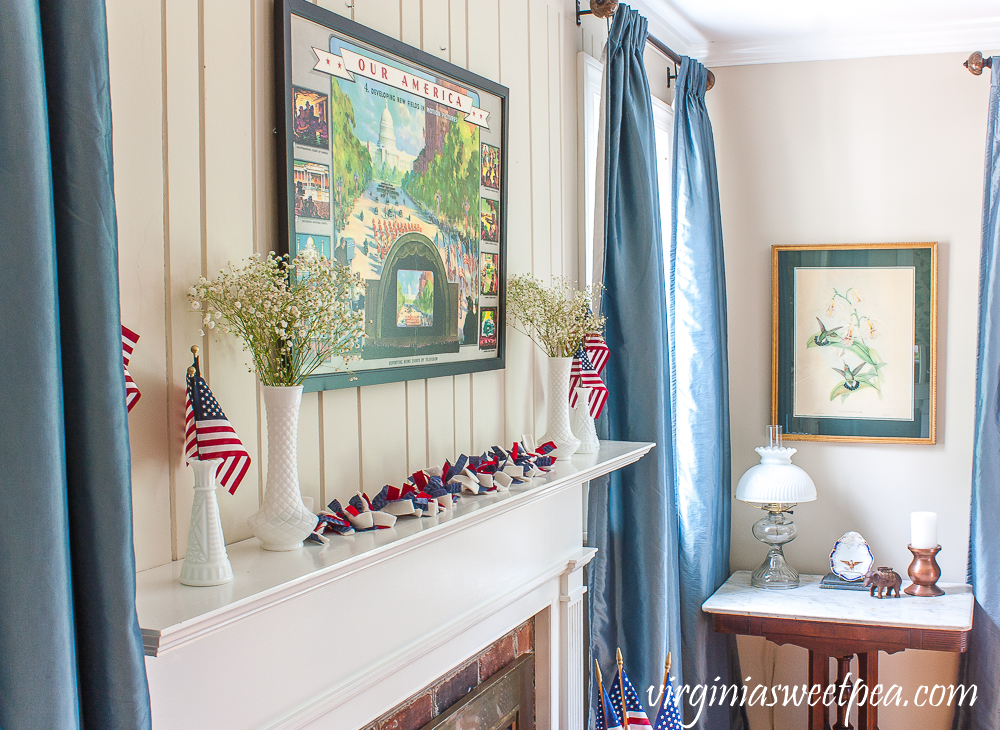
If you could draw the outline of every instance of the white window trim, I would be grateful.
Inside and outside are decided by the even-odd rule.
[[[578,53],[578,103],[580,171],[579,192],[581,202],[579,206],[580,256],[579,282],[588,283],[595,281],[595,240],[602,236],[595,236],[595,210],[598,192],[597,175],[603,172],[603,160],[599,159],[603,81],[603,64],[587,53]],[[673,123],[673,108],[656,97],[652,97],[653,117],[656,142],[662,230],[665,267],[668,259],[672,204],[671,167]]]
[[[578,55],[579,144],[580,168],[579,192],[582,203],[579,207],[580,256],[578,277],[581,283],[586,284],[593,282],[596,186],[598,168],[603,169],[603,161],[598,160],[599,135],[601,123],[601,100],[603,88],[603,65],[594,57],[581,51]]]

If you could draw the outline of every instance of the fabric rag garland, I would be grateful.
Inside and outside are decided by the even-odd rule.
[[[431,467],[412,473],[400,487],[386,484],[374,498],[362,492],[356,493],[345,506],[335,499],[317,515],[318,522],[314,531],[306,540],[321,544],[330,543],[327,532],[344,535],[393,527],[398,517],[408,516],[427,517],[451,511],[462,493],[473,495],[508,491],[512,484],[520,484],[548,473],[557,458],[549,455],[556,447],[550,441],[530,451],[523,443],[515,442],[509,451],[496,445],[479,456],[460,455],[454,462],[446,461],[441,467]]]

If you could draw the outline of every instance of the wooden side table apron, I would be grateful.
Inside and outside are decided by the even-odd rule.
[[[967,634],[971,630],[974,601],[971,585],[941,584],[946,594],[932,599],[905,595],[901,598],[872,599],[866,591],[822,590],[818,587],[823,576],[802,575],[800,588],[785,591],[758,589],[750,586],[750,571],[738,571],[701,607],[713,616],[713,629],[721,633],[764,637],[777,644],[791,644],[808,649],[808,686],[818,685],[825,690],[829,683],[829,657],[835,657],[838,663],[837,692],[850,670],[851,658],[858,656],[858,677],[868,689],[878,684],[878,652],[894,653],[908,649],[965,652],[967,645]],[[833,704],[836,714],[833,726],[829,724],[829,708],[821,701],[808,708],[810,730],[850,730],[847,705]],[[858,707],[858,730],[878,730],[877,706],[866,703]]]

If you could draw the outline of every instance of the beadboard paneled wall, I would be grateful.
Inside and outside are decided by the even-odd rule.
[[[130,416],[136,560],[140,571],[184,556],[192,495],[192,477],[182,458],[184,379],[192,344],[202,345],[203,372],[255,461],[236,495],[219,494],[226,541],[249,538],[246,518],[258,509],[266,467],[266,420],[257,382],[238,343],[228,336],[200,338],[198,317],[187,311],[185,291],[197,278],[276,245],[272,0],[107,0],[123,322],[142,335],[130,368],[144,395]],[[572,0],[352,0],[321,0],[320,5],[510,87],[509,203],[507,236],[510,274],[531,271],[541,278],[578,272],[578,186],[576,53],[581,49],[598,56],[606,34],[605,23],[586,18],[583,30],[575,26]],[[421,467],[532,432],[541,435],[545,426],[545,359],[524,336],[510,332],[507,370],[307,394],[302,403],[299,448],[301,489],[319,504],[349,496],[360,487],[371,493]]]

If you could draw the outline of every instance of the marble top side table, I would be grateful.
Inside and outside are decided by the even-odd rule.
[[[939,584],[946,594],[935,598],[919,598],[903,594],[901,598],[872,598],[868,592],[820,589],[821,575],[802,575],[800,588],[788,590],[766,590],[750,586],[750,571],[738,571],[702,605],[702,610],[713,615],[713,630],[723,633],[764,637],[776,643],[800,646],[809,650],[809,686],[819,685],[825,689],[829,683],[829,657],[838,659],[838,686],[846,678],[852,657],[857,653],[859,664],[859,679],[869,688],[878,684],[878,652],[895,653],[909,648],[964,653],[972,623],[974,600],[971,586],[959,584]],[[809,730],[850,730],[846,706],[837,706],[835,725],[828,725],[828,707],[820,701],[809,710]],[[877,730],[877,707],[866,703],[858,708],[859,730]]]

